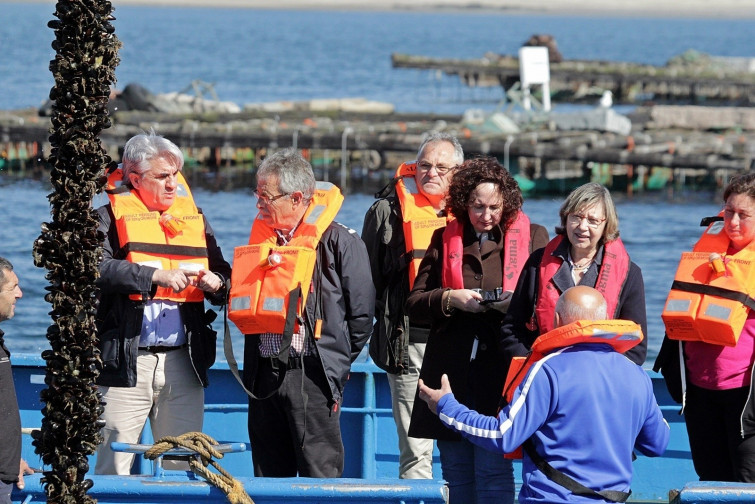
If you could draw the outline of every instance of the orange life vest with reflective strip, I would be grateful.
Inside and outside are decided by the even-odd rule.
[[[106,190],[115,220],[120,246],[127,252],[126,261],[165,270],[176,269],[195,271],[209,268],[204,221],[195,204],[189,188],[181,172],[177,172],[177,186],[175,199],[171,207],[161,213],[149,210],[134,191],[122,183],[122,169],[116,169],[108,178]],[[168,300],[180,302],[200,302],[204,300],[204,294],[202,290],[192,285],[177,293],[172,288],[158,287],[152,299]],[[130,299],[142,301],[142,294],[131,294]]]
[[[599,321],[579,320],[569,324],[553,329],[537,337],[533,344],[529,354],[525,357],[514,357],[511,361],[502,394],[507,404],[512,402],[514,392],[521,383],[529,370],[535,363],[553,350],[577,344],[590,343],[600,343],[610,345],[616,352],[624,353],[639,344],[644,339],[640,325],[634,322],[626,320],[603,320]],[[522,458],[522,450],[520,448],[510,454],[506,454],[506,458]]]
[[[316,261],[316,249],[324,232],[335,218],[344,199],[338,187],[330,183],[318,182],[312,199],[291,240],[284,246],[277,245],[277,235],[274,229],[268,225],[258,216],[253,223],[248,246],[235,247],[228,316],[243,334],[275,333],[283,335],[286,322],[293,323],[291,318],[296,317],[297,323],[303,312],[309,292]]]
[[[750,311],[755,305],[755,243],[733,254],[726,254],[730,243],[722,220],[716,220],[709,225],[691,252],[683,252],[662,316],[668,337],[675,340],[702,341],[718,345],[735,346]]]
[[[415,179],[416,169],[416,161],[400,165],[396,173],[396,183],[395,187],[401,208],[405,241],[406,253],[410,260],[408,268],[409,276],[409,288],[412,288],[419,269],[419,265],[425,254],[435,230],[446,225],[450,218],[439,216],[428,199],[420,192]]]
[[[607,305],[607,312],[609,316],[615,317],[621,291],[626,281],[629,270],[630,260],[622,241],[618,238],[604,244],[603,260],[595,287],[605,298]],[[548,243],[544,251],[539,272],[539,282],[535,312],[536,319],[540,334],[545,333],[553,329],[553,321],[556,304],[560,295],[557,288],[552,284],[551,279],[563,262],[561,258],[552,255],[565,236],[559,235]]]
[[[530,219],[520,210],[516,218],[506,231],[504,238],[504,251],[502,287],[504,291],[513,291],[516,286],[519,276],[529,254],[530,234]],[[444,288],[458,289],[463,288],[462,264],[463,248],[463,225],[457,220],[448,223],[443,233],[443,250],[442,283]]]

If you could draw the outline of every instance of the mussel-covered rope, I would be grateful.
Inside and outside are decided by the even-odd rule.
[[[229,501],[233,504],[254,504],[241,483],[219,465],[215,459],[223,458],[223,454],[214,447],[218,444],[212,437],[200,432],[188,432],[178,436],[165,436],[156,441],[151,449],[145,452],[145,458],[153,460],[162,455],[169,450],[178,447],[182,447],[196,452],[200,457],[190,457],[189,463],[191,470],[196,474],[204,478],[225,493]],[[215,473],[209,470],[208,465],[214,467],[220,474]]]

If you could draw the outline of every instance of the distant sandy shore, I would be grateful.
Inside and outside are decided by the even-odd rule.
[[[461,12],[563,15],[580,15],[646,17],[755,19],[755,0],[112,0],[113,6],[137,5],[186,6],[216,8],[230,7],[239,8],[321,10],[325,9],[382,11],[397,10],[424,12],[454,11]],[[56,3],[52,0],[25,0],[40,3]]]

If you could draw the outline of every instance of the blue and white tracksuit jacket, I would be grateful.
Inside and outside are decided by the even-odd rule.
[[[438,403],[438,414],[442,422],[474,443],[488,450],[509,454],[531,437],[537,452],[555,468],[593,490],[629,491],[632,477],[632,449],[648,456],[659,456],[664,452],[669,440],[669,428],[655,400],[650,379],[642,368],[604,344],[580,344],[555,351],[534,364],[514,394],[512,402],[495,417],[482,415],[458,403],[452,394],[445,394]],[[525,453],[522,468],[523,485],[519,497],[521,503],[597,502],[594,498],[577,496],[545,476]]]

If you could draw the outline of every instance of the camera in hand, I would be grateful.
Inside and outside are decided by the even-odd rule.
[[[482,297],[479,304],[487,304],[495,302],[500,300],[503,292],[502,286],[491,290],[471,289],[479,293]]]

